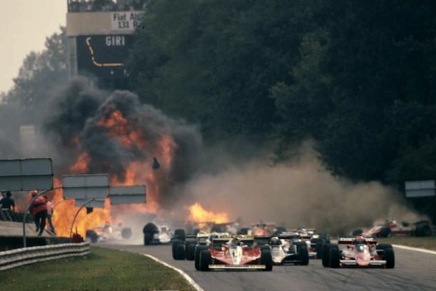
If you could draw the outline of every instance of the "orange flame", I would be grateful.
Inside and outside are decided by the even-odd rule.
[[[90,161],[90,158],[88,153],[86,152],[82,152],[79,156],[77,160],[70,168],[71,171],[75,173],[85,173],[87,170],[88,165]]]
[[[125,119],[119,110],[115,110],[106,117],[100,119],[97,125],[106,129],[106,133],[123,147],[130,148],[134,147],[147,151],[152,155],[159,158],[160,166],[159,174],[160,178],[164,177],[165,170],[171,169],[174,153],[177,148],[176,144],[170,135],[162,134],[158,143],[158,148],[150,148],[150,144],[145,138],[141,128],[134,121]],[[113,223],[118,223],[116,216],[112,211],[109,199],[106,199],[104,209],[94,209],[92,213],[86,214],[85,209],[78,212],[79,208],[75,206],[74,200],[64,200],[62,190],[55,190],[52,202],[55,206],[53,221],[58,236],[70,236],[71,225],[75,216],[77,215],[73,228],[73,232],[77,232],[84,237],[87,229],[91,229],[96,225],[101,225],[106,222]],[[152,170],[152,160],[145,161],[135,161],[125,165],[125,179],[119,180],[116,176],[110,177],[110,182],[112,186],[147,185],[147,199],[146,204],[126,205],[122,205],[116,206],[118,210],[127,210],[131,213],[155,213],[159,212],[158,198],[161,191],[156,171]],[[81,152],[76,161],[70,168],[71,172],[79,174],[87,173],[91,159],[87,152]],[[80,140],[79,136],[75,136],[72,140],[74,145],[80,146]]]
[[[189,207],[190,215],[189,213],[188,221],[195,222],[209,222],[209,221],[217,223],[222,223],[229,222],[229,220],[228,213],[222,212],[216,213],[205,210],[199,203],[195,203]]]

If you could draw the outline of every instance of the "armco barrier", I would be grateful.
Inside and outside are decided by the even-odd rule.
[[[86,255],[90,253],[90,246],[88,242],[84,242],[82,243],[72,243],[51,245],[34,247],[23,248],[0,252],[0,271],[1,271],[18,267],[25,265],[43,261],[51,260],[68,257],[77,256],[82,256]]]

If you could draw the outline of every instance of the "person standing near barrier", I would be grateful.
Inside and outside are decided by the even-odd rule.
[[[4,191],[1,192],[0,201],[0,205],[3,203],[1,202],[6,196],[6,192]]]
[[[0,201],[1,205],[1,209],[9,209],[13,211],[15,211],[15,203],[14,199],[11,198],[12,194],[10,191],[7,191],[6,193],[6,197],[4,198]]]
[[[38,236],[41,236],[45,228],[47,216],[47,208],[46,201],[44,197],[37,197],[39,198],[35,199],[30,208],[30,211],[34,218],[34,219],[37,229],[36,231],[39,231]],[[36,196],[37,196],[38,192],[36,191],[32,191],[31,196],[32,194],[32,199]]]
[[[45,200],[46,200],[47,212],[47,219],[51,233],[54,235],[56,235],[54,226],[53,225],[52,220],[52,216],[54,212],[53,207],[53,205],[51,201],[50,202],[47,196],[44,196]]]

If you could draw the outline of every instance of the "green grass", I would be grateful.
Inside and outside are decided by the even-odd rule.
[[[119,291],[130,290],[185,290],[190,291],[195,290],[179,273],[156,262],[142,255],[97,247],[91,247],[91,253],[83,257],[76,257],[42,262],[0,272],[0,282],[1,290],[27,291],[32,290],[56,291],[79,290],[115,290]]]
[[[436,237],[393,237],[389,238],[379,238],[376,240],[380,243],[387,243],[401,245],[412,247],[421,248],[436,251]]]

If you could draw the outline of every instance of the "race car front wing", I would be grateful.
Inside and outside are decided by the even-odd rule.
[[[231,270],[240,269],[248,270],[252,269],[253,270],[266,269],[266,266],[264,265],[234,265],[216,264],[210,264],[209,267],[211,269],[233,269]]]

